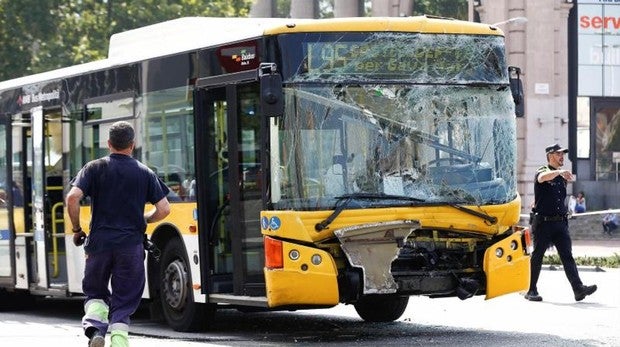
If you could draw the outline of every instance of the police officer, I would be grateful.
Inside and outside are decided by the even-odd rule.
[[[140,302],[145,283],[143,242],[146,224],[161,220],[169,214],[170,208],[167,198],[168,188],[149,168],[131,157],[134,147],[134,130],[130,123],[122,121],[114,123],[110,128],[108,144],[110,155],[87,163],[78,173],[66,198],[66,203],[73,230],[73,241],[76,246],[83,244],[86,256],[84,278],[81,286],[86,297],[84,308],[85,312],[82,324],[91,347],[103,347],[105,343],[105,335],[110,329],[112,346],[128,346],[129,316],[134,313]],[[85,233],[80,226],[80,200],[86,196],[91,197],[91,214],[90,233],[87,238]],[[156,207],[145,213],[144,205],[150,203]],[[107,287],[111,284],[111,293]]]
[[[597,290],[597,285],[585,286],[581,280],[572,253],[571,240],[568,229],[567,207],[564,203],[566,196],[566,186],[568,181],[573,181],[574,177],[570,171],[560,169],[564,163],[564,156],[569,150],[561,147],[558,143],[545,148],[548,164],[540,167],[536,172],[534,190],[535,197],[534,216],[532,223],[534,238],[534,249],[531,259],[531,278],[529,290],[525,296],[528,301],[543,301],[537,290],[537,283],[541,269],[543,257],[547,248],[552,244],[556,247],[564,268],[565,273],[572,287],[576,301],[580,301]]]

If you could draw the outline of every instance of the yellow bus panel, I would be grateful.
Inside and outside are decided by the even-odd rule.
[[[486,275],[486,299],[490,299],[502,295],[514,292],[524,291],[529,288],[530,280],[530,257],[522,252],[521,241],[522,232],[516,232],[508,237],[494,244],[485,251],[483,269]]]
[[[283,268],[275,269],[264,268],[266,282],[268,306],[273,307],[290,305],[333,306],[339,304],[339,293],[337,279],[337,269],[332,257],[326,252],[322,250],[291,243],[283,242],[283,252],[284,264]]]

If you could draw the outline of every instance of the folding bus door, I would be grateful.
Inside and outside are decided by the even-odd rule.
[[[261,145],[263,119],[258,112],[259,84],[254,73],[244,75],[244,79],[223,82],[223,78],[215,78],[213,82],[205,81],[199,84],[195,100],[197,169],[199,224],[201,243],[203,288],[208,288],[208,294],[229,294],[237,296],[265,296],[265,290],[263,270],[264,264],[264,250],[259,221],[261,209],[266,205],[262,197],[264,176],[261,164],[263,153]]]

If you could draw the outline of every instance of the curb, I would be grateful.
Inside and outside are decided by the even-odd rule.
[[[598,266],[577,266],[578,271],[581,272],[607,272],[605,269]],[[555,271],[563,271],[563,267],[559,265],[543,265],[542,269],[544,270]]]

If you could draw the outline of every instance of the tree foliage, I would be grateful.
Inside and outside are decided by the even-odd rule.
[[[176,18],[188,16],[243,17],[248,16],[252,0],[0,0],[0,80],[4,80],[30,74],[105,58],[107,54],[109,39],[112,34]]]
[[[0,0],[0,78],[4,79],[33,72],[31,66],[33,58],[33,53],[37,53],[41,45],[50,39],[50,33],[54,31],[53,22],[48,19],[50,8],[54,5],[54,1],[46,0]]]

